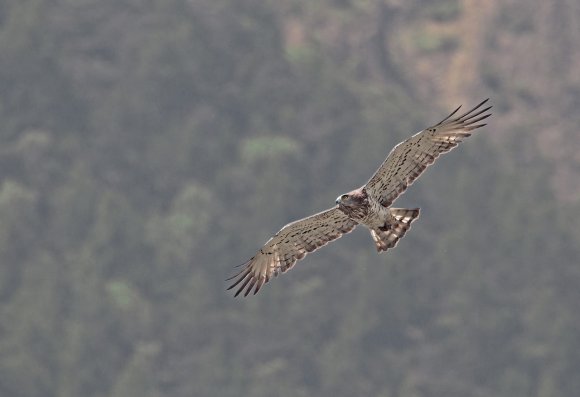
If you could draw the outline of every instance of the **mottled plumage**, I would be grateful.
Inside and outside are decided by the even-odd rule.
[[[471,136],[471,131],[484,125],[479,123],[491,115],[488,111],[492,106],[483,107],[487,100],[461,115],[454,117],[460,107],[439,123],[416,134],[396,146],[376,172],[364,186],[338,197],[335,207],[289,224],[285,226],[277,233],[249,260],[241,265],[243,269],[228,280],[234,280],[229,289],[237,287],[235,297],[244,291],[244,297],[251,292],[257,293],[264,283],[293,267],[295,263],[309,253],[350,232],[359,224],[366,226],[370,231],[378,253],[394,247],[410,228],[411,224],[419,215],[419,209],[390,208],[392,204],[439,155],[452,149],[465,138]]]

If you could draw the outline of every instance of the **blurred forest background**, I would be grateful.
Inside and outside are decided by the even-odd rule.
[[[0,395],[8,397],[312,396],[451,397],[576,397],[580,388],[580,175],[580,3],[576,0],[317,0],[2,0],[0,10]],[[488,125],[429,170],[396,205],[422,207],[422,216],[394,251],[378,256],[367,230],[358,230],[308,258],[250,299],[232,299],[223,280],[285,223],[332,206],[336,195],[364,184],[396,143],[447,115],[457,104],[472,106],[488,96],[495,108]]]

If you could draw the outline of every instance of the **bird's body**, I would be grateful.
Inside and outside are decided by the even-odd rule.
[[[358,223],[366,226],[370,229],[382,227],[392,223],[394,219],[390,212],[389,208],[381,205],[375,197],[369,196],[363,186],[360,188],[338,197],[336,201],[339,210],[352,219],[357,221]]]
[[[361,187],[338,197],[335,207],[303,219],[291,223],[285,226],[277,233],[248,261],[244,263],[241,271],[230,279],[236,279],[229,289],[239,286],[235,294],[236,296],[243,291],[246,296],[253,290],[254,294],[273,277],[285,272],[306,255],[351,231],[358,225],[366,226],[370,231],[378,253],[394,247],[410,228],[411,224],[419,215],[419,208],[407,209],[390,207],[397,197],[441,154],[453,149],[462,139],[471,135],[471,131],[486,124],[476,124],[491,115],[487,112],[492,106],[480,109],[487,99],[469,111],[453,119],[451,117],[460,109],[458,108],[441,122],[414,135],[396,146],[368,182]]]
[[[395,246],[398,241],[406,232],[410,227],[412,221],[418,217],[419,213],[419,209],[407,209],[387,207],[381,204],[377,198],[368,194],[364,186],[360,188],[340,196],[335,200],[339,210],[345,214],[348,218],[356,221],[359,225],[366,226],[370,231],[379,253]]]

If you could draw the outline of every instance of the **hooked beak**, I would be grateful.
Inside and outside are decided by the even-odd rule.
[[[341,196],[337,197],[337,198],[335,202],[337,205],[340,204],[341,200]]]

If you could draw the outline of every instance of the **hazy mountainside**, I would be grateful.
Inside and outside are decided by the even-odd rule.
[[[580,135],[578,128],[580,117],[576,110],[580,105],[580,75],[578,71],[580,67],[580,8],[575,1],[533,2],[508,1],[472,2],[466,1],[460,7],[463,11],[456,24],[443,23],[439,39],[442,47],[445,41],[458,36],[444,32],[450,24],[453,32],[466,32],[465,36],[457,40],[456,48],[448,51],[450,64],[442,69],[430,66],[425,69],[449,74],[442,80],[427,72],[426,79],[438,85],[436,92],[441,92],[447,98],[464,97],[466,86],[469,92],[488,89],[499,105],[498,122],[503,128],[495,132],[501,144],[503,136],[514,130],[526,131],[526,140],[532,135],[541,155],[556,165],[555,175],[550,180],[560,198],[575,201],[580,197],[580,185],[577,174],[580,169]]]
[[[580,8],[576,2],[563,0],[549,2],[509,0],[472,1],[448,0],[435,1],[417,0],[405,2],[389,0],[382,2],[327,2],[331,8],[313,6],[306,13],[310,18],[285,16],[287,44],[295,46],[297,41],[306,46],[314,42],[325,47],[336,61],[349,60],[346,67],[372,81],[390,83],[394,79],[418,100],[450,108],[486,94],[493,98],[496,105],[493,134],[501,145],[521,137],[513,131],[525,133],[525,139],[534,143],[529,147],[557,166],[550,182],[560,198],[575,202],[580,196],[580,182],[576,176],[580,168],[580,135],[578,128],[580,117],[576,110],[580,104]],[[532,153],[518,149],[518,155],[525,153],[533,157]]]
[[[575,396],[580,388],[577,369],[580,365],[580,266],[578,125],[580,9],[573,1],[404,1],[144,0],[116,1],[23,0],[0,2],[0,137],[0,391],[1,396],[347,396]],[[421,217],[394,252],[378,256],[367,231],[357,231],[311,256],[248,300],[234,299],[224,291],[224,279],[284,223],[332,206],[336,196],[364,183],[396,143],[441,117],[461,102],[470,107],[489,95],[495,107],[490,124],[427,172],[396,205],[422,207]]]

